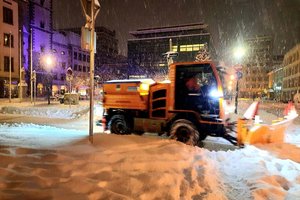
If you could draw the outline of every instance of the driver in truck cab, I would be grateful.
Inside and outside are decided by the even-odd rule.
[[[187,94],[185,102],[186,107],[189,109],[202,112],[209,111],[210,108],[209,103],[209,93],[211,88],[216,87],[213,83],[213,81],[208,81],[207,77],[203,77],[199,78],[198,76],[191,76],[193,77],[189,77],[185,83],[185,85],[187,89]]]

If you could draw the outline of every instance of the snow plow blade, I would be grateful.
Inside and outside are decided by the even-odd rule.
[[[261,143],[259,144],[274,143],[280,143],[284,142],[284,133],[287,128],[298,116],[294,106],[290,102],[285,111],[286,115],[282,118],[273,121],[270,125],[261,123],[257,114],[254,121],[249,119],[243,118],[238,120],[237,129],[237,141],[240,146],[248,144],[256,144]],[[257,111],[257,106],[256,109]]]

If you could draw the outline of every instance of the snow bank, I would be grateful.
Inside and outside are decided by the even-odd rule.
[[[79,117],[84,113],[88,112],[88,107],[86,106],[72,106],[71,108],[67,107],[21,107],[7,106],[3,106],[0,112],[4,114],[17,114],[30,116],[41,117],[54,118],[71,119]]]
[[[0,147],[0,172],[1,176],[0,189],[0,199],[151,199],[265,199],[300,199],[300,149],[293,145],[289,146],[280,146],[273,144],[268,145],[268,152],[261,147],[247,146],[245,148],[232,151],[210,151],[196,147],[192,147],[175,141],[154,137],[129,135],[123,136],[107,134],[95,134],[93,144],[89,143],[85,132],[30,124],[5,124],[0,126],[0,141],[5,141],[6,147]],[[17,145],[20,147],[7,147],[7,145]],[[291,151],[295,153],[295,157],[291,157]],[[290,155],[290,157],[283,157],[283,155]],[[28,144],[26,149],[24,144]],[[43,150],[46,146],[47,150]]]
[[[0,145],[5,146],[14,146],[34,148],[48,148],[61,145],[72,142],[74,140],[79,139],[84,137],[88,134],[86,131],[82,131],[69,129],[58,128],[54,127],[46,126],[31,124],[22,124],[24,123],[18,124],[14,123],[12,124],[0,124]]]

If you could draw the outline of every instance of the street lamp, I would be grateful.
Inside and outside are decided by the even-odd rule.
[[[242,71],[241,73],[242,67],[240,66],[235,68],[236,72],[236,87],[235,104],[235,114],[237,114],[238,102],[239,85],[239,81],[242,77],[243,76]],[[235,48],[233,54],[234,54],[234,58],[238,61],[241,61],[244,56],[246,52],[246,50],[243,46],[239,46]]]
[[[94,115],[93,111],[94,103],[94,61],[95,48],[94,44],[95,36],[95,21],[98,14],[100,10],[100,4],[98,0],[80,0],[86,20],[85,28],[88,28],[90,32],[89,50],[90,52],[90,101],[89,130],[89,139],[92,144],[93,142],[93,123]]]
[[[34,91],[33,102],[35,106],[36,96],[36,90],[37,92],[36,87],[36,72],[37,71],[33,70],[33,80],[34,86],[33,89]]]
[[[12,73],[11,75],[12,71],[12,65],[11,61],[12,57],[11,53],[12,43],[12,34],[10,31],[9,36],[9,103],[11,103],[11,89],[12,91],[11,84],[12,80],[11,79]]]
[[[47,55],[42,56],[41,61],[44,65],[44,69],[47,73],[47,77],[46,82],[47,80],[46,87],[47,94],[48,106],[50,103],[50,91],[51,93],[50,86],[51,86],[50,82],[49,78],[50,80],[50,71],[54,66],[55,62],[53,57],[51,55],[47,54]]]

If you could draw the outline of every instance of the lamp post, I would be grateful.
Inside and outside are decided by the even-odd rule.
[[[243,69],[240,67],[238,67],[234,70],[236,70],[236,87],[235,104],[235,114],[239,113],[237,112],[238,108],[238,101],[239,85],[239,81],[242,77],[243,75],[241,71]],[[245,48],[241,46],[239,46],[235,48],[233,54],[234,52],[234,57],[237,61],[241,61],[241,60],[244,56],[246,52]]]
[[[33,102],[35,106],[36,96],[36,72],[37,71],[33,70],[33,80],[34,86],[33,89],[34,91]]]
[[[90,43],[89,47],[90,55],[90,91],[89,89],[90,96],[89,127],[89,139],[92,144],[93,142],[93,130],[94,108],[94,60],[95,48],[94,44],[95,30],[95,21],[98,14],[100,10],[100,4],[98,0],[81,0],[81,4],[86,18],[86,23],[85,28],[88,28],[90,31]]]
[[[51,86],[50,81],[50,69],[53,68],[54,63],[55,63],[53,58],[52,55],[47,54],[49,55],[44,55],[42,58],[42,62],[44,66],[44,70],[46,71],[46,90],[47,94],[48,106],[50,103],[50,95],[51,91],[50,86]]]
[[[22,62],[22,32],[23,31],[19,30],[19,92],[20,104],[22,101],[23,92],[22,89],[22,75],[23,71]]]
[[[12,73],[11,75],[12,70],[12,66],[11,59],[12,56],[11,55],[12,42],[11,37],[12,39],[11,35],[11,31],[9,34],[9,103],[11,103],[11,79]]]
[[[32,48],[33,45],[32,42],[32,27],[30,30],[30,89],[31,101],[32,104],[33,100],[33,70],[32,72],[33,68],[32,51],[33,46]]]

